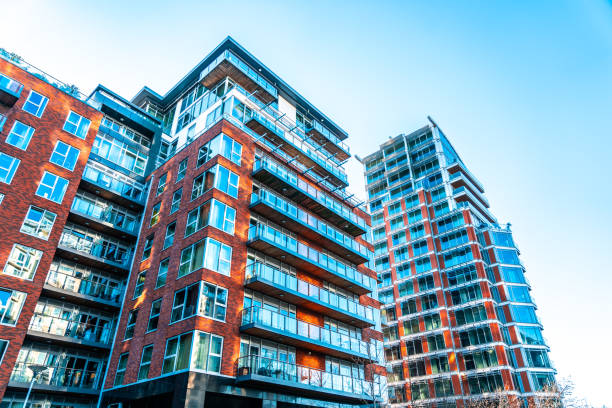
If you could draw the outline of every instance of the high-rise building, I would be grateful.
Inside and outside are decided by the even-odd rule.
[[[388,374],[388,401],[399,406],[463,406],[470,398],[488,396],[500,392],[523,400],[537,395],[543,386],[554,379],[555,371],[551,364],[528,280],[509,226],[500,226],[491,212],[482,185],[468,169],[439,127],[430,119],[430,124],[412,133],[391,138],[376,151],[363,159],[369,209],[372,219],[372,242],[374,246],[374,266],[379,278],[379,300],[382,304],[384,343]]]
[[[163,96],[145,87],[130,102],[100,85],[88,97],[0,49],[0,217],[4,220],[0,228],[0,408],[23,407],[25,399],[34,407],[210,407],[225,406],[282,407],[305,406],[342,407],[383,402],[386,384],[376,273],[369,267],[373,248],[368,240],[370,218],[349,192],[344,164],[350,156],[346,132],[232,39],[227,38]]]

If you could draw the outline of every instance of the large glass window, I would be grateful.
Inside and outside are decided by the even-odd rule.
[[[15,326],[26,298],[26,293],[4,288],[0,288],[0,324]]]
[[[65,193],[68,186],[69,181],[52,173],[45,171],[39,184],[36,194],[44,198],[48,199],[57,203],[61,203],[63,199]]]
[[[48,98],[34,91],[31,91],[27,99],[22,108],[25,111],[39,118],[41,117],[46,107],[48,102]]]
[[[20,160],[4,153],[0,152],[0,181],[7,184],[11,183],[14,175],[20,163]]]
[[[535,308],[531,306],[514,305],[510,305],[511,313],[515,322],[524,323],[539,323],[535,312]]]
[[[80,150],[70,145],[58,140],[49,161],[67,169],[73,171],[76,164],[79,156]]]
[[[208,333],[196,331],[195,336],[193,350],[193,364],[194,368],[218,373],[220,372],[223,346],[223,337],[222,337]]]
[[[193,200],[200,196],[212,188],[215,188],[237,199],[239,179],[237,174],[220,165],[217,165],[197,176],[193,181],[191,200]]]
[[[189,332],[169,339],[167,340],[162,369],[162,374],[166,374],[172,372],[188,368],[189,364],[191,348],[192,344],[193,332]]]
[[[197,242],[182,250],[181,254],[178,277],[184,276],[200,268],[205,267],[212,270],[229,276],[230,272],[232,248],[227,245],[210,238],[205,239]]]
[[[221,155],[239,165],[241,161],[242,145],[234,140],[230,137],[222,133],[215,137],[209,142],[201,147],[198,152],[198,157],[196,167],[199,167],[217,155]]]
[[[200,315],[220,320],[225,321],[227,300],[227,289],[206,282],[202,282],[201,299],[200,298],[199,313]]]
[[[65,123],[64,124],[63,129],[68,132],[82,139],[85,139],[90,125],[90,120],[72,111],[70,111]]]
[[[56,218],[56,214],[41,208],[33,206],[30,206],[25,218],[21,227],[20,232],[46,240],[48,239]]]
[[[215,199],[212,199],[189,213],[187,219],[185,233],[186,237],[209,225],[213,226],[226,232],[233,235],[234,231],[235,218],[236,214],[235,209]]]
[[[10,254],[5,265],[3,272],[5,274],[28,280],[32,280],[37,268],[43,253],[42,251],[24,246],[20,244],[14,244]]]
[[[91,152],[104,158],[115,164],[139,175],[144,175],[147,161],[147,155],[135,147],[103,133],[99,133],[96,137]]]
[[[16,120],[15,120],[12,128],[6,139],[6,143],[7,143],[16,147],[23,150],[26,150],[28,146],[35,129]]]
[[[151,363],[153,349],[153,345],[151,344],[144,347],[142,351],[140,364],[138,374],[138,380],[147,379],[149,375],[149,371]]]
[[[197,308],[199,296],[199,282],[198,282],[175,292],[172,308],[170,323],[185,319],[195,315],[197,312]]]

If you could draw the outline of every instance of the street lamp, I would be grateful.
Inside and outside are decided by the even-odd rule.
[[[38,376],[47,371],[48,367],[43,365],[31,364],[33,365],[28,365],[28,368],[33,372],[33,376],[29,386],[28,392],[27,392],[23,407],[27,408],[27,406],[33,385],[35,382]]]

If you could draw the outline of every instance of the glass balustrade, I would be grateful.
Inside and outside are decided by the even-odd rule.
[[[113,322],[93,316],[80,316],[81,320],[87,318],[88,322],[82,322],[45,315],[35,313],[30,321],[29,330],[91,342],[109,344],[112,338]],[[78,315],[75,319],[79,319]]]
[[[252,193],[251,200],[251,204],[255,204],[259,202],[263,202],[282,213],[306,226],[338,244],[368,259],[372,258],[372,253],[363,245],[359,243],[352,237],[342,232],[338,229],[324,222],[298,207],[294,204],[282,198],[278,195],[266,189],[260,189],[259,191]]]
[[[131,232],[136,234],[139,224],[137,216],[126,212],[126,211],[115,207],[107,203],[100,202],[100,200],[95,200],[83,195],[77,195],[73,202],[71,210],[113,225],[116,228]]]
[[[143,201],[144,192],[144,188],[141,188],[132,184],[127,183],[115,178],[100,170],[87,165],[83,174],[82,178],[87,181],[91,182],[103,188],[130,199],[139,202]]]
[[[45,283],[56,288],[109,301],[118,303],[120,301],[124,286],[121,282],[111,280],[103,276],[94,274],[77,276],[62,273],[58,271],[49,271]]]
[[[276,330],[280,330],[288,335],[297,336],[319,343],[332,348],[341,349],[348,353],[367,358],[368,354],[368,343],[359,339],[337,332],[273,311],[257,307],[251,307],[243,310],[242,315],[242,325],[255,324]]]
[[[23,88],[22,84],[4,75],[0,74],[0,90],[6,91],[11,93],[18,97],[19,97]]]
[[[343,278],[369,290],[373,291],[376,285],[376,280],[361,273],[351,266],[341,262],[327,253],[320,252],[297,240],[281,232],[270,226],[262,224],[253,225],[249,228],[248,237],[249,241],[261,239],[270,243],[318,267],[335,275]]]
[[[284,166],[269,157],[257,157],[254,163],[253,173],[263,168],[267,170],[310,197],[343,218],[360,227],[364,230],[368,229],[364,219],[356,215],[348,206],[344,205],[319,189],[300,179],[295,172],[289,170]]]
[[[337,391],[360,395],[366,399],[372,399],[375,397],[373,383],[360,378],[334,373],[268,358],[254,355],[240,357],[237,361],[237,378],[251,375],[255,375],[269,378],[272,383],[278,380],[294,383],[298,386],[306,386],[313,387],[332,392]]]
[[[131,251],[119,247],[115,244],[101,239],[96,239],[92,237],[65,231],[61,235],[59,245],[73,249],[77,251],[125,266],[129,266]]]
[[[259,278],[266,280],[275,284],[275,286],[285,288],[292,291],[297,292],[313,301],[322,303],[334,308],[341,310],[349,314],[356,315],[365,320],[374,321],[374,311],[372,307],[362,305],[354,301],[343,296],[340,296],[321,287],[309,283],[286,273],[272,266],[257,262],[255,262],[246,266],[246,279]]]
[[[75,387],[87,389],[95,389],[99,387],[100,381],[102,376],[97,370],[93,370],[70,368],[48,366],[47,370],[36,377],[34,383],[43,385],[59,387]],[[31,364],[23,363],[16,363],[9,381],[21,383],[31,383],[33,376],[33,372],[27,367]]]

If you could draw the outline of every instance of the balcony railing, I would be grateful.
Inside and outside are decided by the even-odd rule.
[[[352,397],[359,400],[370,401],[377,399],[379,392],[372,382],[350,376],[337,373],[333,373],[317,369],[254,355],[250,355],[237,358],[237,371],[236,375],[238,383],[249,380],[267,383],[272,386],[280,386],[286,388],[292,388],[298,392],[310,391],[320,392],[335,396],[339,400]]]
[[[96,185],[137,202],[142,203],[144,195],[144,189],[141,189],[135,186],[121,181],[99,170],[87,165],[83,174],[82,178]]]
[[[117,264],[123,267],[129,267],[131,251],[120,250],[113,244],[108,244],[100,240],[97,242],[87,238],[91,237],[77,235],[70,232],[64,231],[61,236],[59,244],[60,245],[97,258]]]
[[[63,388],[71,388],[87,390],[88,389],[98,389],[101,376],[97,370],[76,369],[70,368],[48,366],[46,371],[36,377],[34,383],[40,385]],[[29,364],[23,363],[16,363],[10,378],[10,382],[30,384],[33,376],[32,372],[28,367]]]
[[[294,266],[302,268],[312,273],[321,276],[327,280],[344,287],[348,288],[355,293],[363,294],[374,291],[376,284],[376,280],[363,274],[352,266],[344,263],[297,240],[281,232],[270,226],[262,224],[253,225],[249,228],[248,237],[249,242],[262,241],[273,247],[280,248],[293,259]],[[293,261],[290,259],[286,259],[287,264]]]
[[[299,178],[296,173],[288,169],[283,165],[268,157],[262,157],[256,159],[254,163],[253,172],[254,173],[262,169],[266,170],[298,190],[302,194],[315,201],[328,212],[334,214],[342,219],[351,223],[355,226],[350,232],[354,235],[358,235],[366,232],[367,228],[365,220],[354,213],[351,208],[343,204],[328,194]]]
[[[112,206],[109,206],[104,209],[85,201],[81,201],[79,195],[76,196],[72,206],[71,211],[96,219],[104,223],[110,224],[114,227],[130,233],[136,235],[138,232],[139,223],[135,216],[126,215],[122,212],[114,211]]]
[[[0,74],[0,102],[8,106],[12,106],[19,98],[23,89],[23,85],[17,81],[4,75]],[[0,57],[1,55],[1,48],[0,50]]]
[[[84,323],[73,320],[69,320],[35,313],[30,321],[29,330],[53,335],[66,337],[91,343],[98,343],[108,345],[112,338],[113,326],[113,322],[109,321],[102,323]]]
[[[347,317],[343,319],[337,319],[347,322],[353,322],[358,319],[364,322],[366,327],[374,324],[374,308],[362,305],[357,302],[329,291],[321,287],[313,285],[303,280],[299,279],[272,266],[257,262],[255,262],[246,266],[246,275],[247,283],[251,280],[261,280],[269,282],[276,288],[281,288],[287,291],[294,292],[304,299],[313,302],[317,305],[326,307],[338,310]]]
[[[124,287],[122,283],[109,280],[102,276],[94,275],[83,277],[78,277],[66,274],[56,271],[49,271],[45,284],[60,289],[116,303],[120,302]]]
[[[254,306],[242,310],[242,323],[240,330],[248,333],[251,329],[269,331],[276,338],[284,336],[291,340],[295,339],[298,346],[312,348],[308,345],[313,344],[312,349],[347,358],[352,356],[366,360],[370,360],[368,343],[359,339],[324,328],[277,312]],[[292,340],[287,342],[291,344]]]
[[[342,256],[346,256],[348,252],[358,256],[361,262],[367,262],[372,256],[372,252],[368,250],[366,246],[359,243],[351,236],[345,233],[305,211],[274,193],[265,189],[261,189],[256,193],[252,193],[251,200],[251,206],[263,203],[292,220],[325,238],[329,240],[335,248],[330,249]],[[337,249],[343,249],[341,252]]]

